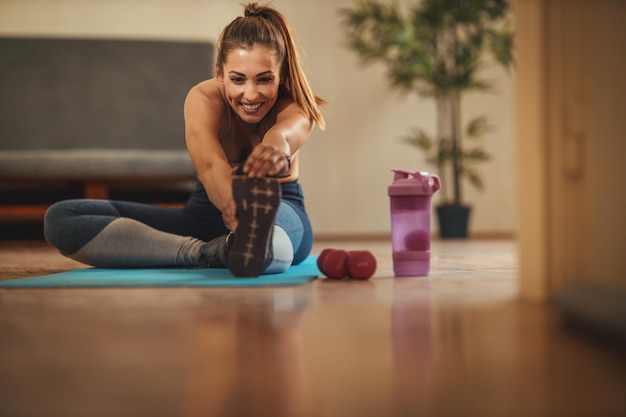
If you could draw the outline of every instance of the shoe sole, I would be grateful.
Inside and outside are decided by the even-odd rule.
[[[230,249],[228,257],[228,268],[235,277],[255,277],[261,275],[266,266],[267,255],[270,248],[271,236],[276,215],[281,198],[281,186],[275,178],[254,178],[234,175],[233,180],[233,196],[237,209],[238,227],[235,233],[233,245]]]

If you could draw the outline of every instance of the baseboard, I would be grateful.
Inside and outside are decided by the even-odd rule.
[[[388,233],[314,233],[314,240],[318,242],[322,241],[382,241],[391,239],[391,235]]]
[[[596,284],[579,282],[566,285],[553,300],[553,304],[557,306],[568,321],[591,333],[609,337],[622,343],[626,343],[626,291],[611,288]]]
[[[315,233],[315,241],[376,241],[391,240],[391,234],[383,232],[359,233],[322,233]],[[512,240],[516,239],[516,233],[509,231],[500,231],[496,232],[475,232],[471,233],[467,240]],[[433,233],[431,237],[434,241],[439,239],[438,233]]]
[[[472,232],[470,231],[469,239],[476,240],[513,240],[517,238],[516,232],[510,231],[484,231]]]

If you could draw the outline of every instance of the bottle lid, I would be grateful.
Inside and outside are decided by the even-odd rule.
[[[388,195],[392,196],[396,195],[431,195],[440,189],[440,182],[438,176],[423,171],[419,172],[413,172],[397,169],[392,169],[394,176],[392,184],[388,188]]]

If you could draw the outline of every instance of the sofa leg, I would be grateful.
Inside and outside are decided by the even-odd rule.
[[[85,198],[90,199],[109,199],[109,190],[107,184],[103,182],[86,182],[83,186],[83,194]]]

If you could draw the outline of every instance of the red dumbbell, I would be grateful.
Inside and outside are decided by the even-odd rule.
[[[376,270],[377,264],[376,260],[372,253],[366,250],[356,250],[348,252],[348,258],[347,262],[348,268],[348,276],[351,278],[364,280],[372,277]]]
[[[375,257],[369,251],[363,250],[348,251],[330,248],[322,251],[317,260],[317,266],[324,275],[331,279],[342,279],[346,277],[357,279],[368,279],[374,274],[377,265]]]
[[[334,249],[330,248],[328,249],[324,249],[320,254],[317,261],[317,265],[321,272],[329,278],[334,279],[342,279],[346,277],[348,272],[347,263],[348,255],[346,251],[339,249]]]

